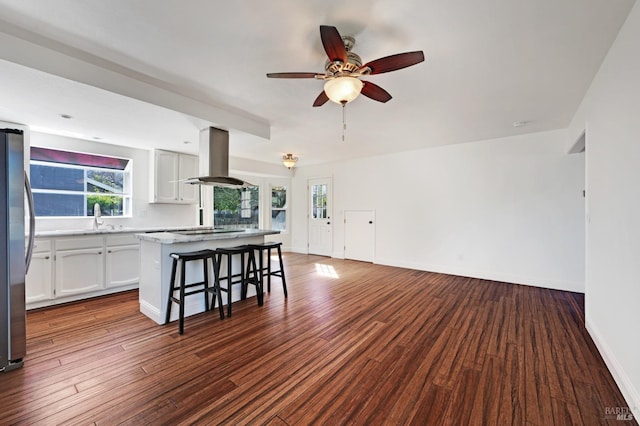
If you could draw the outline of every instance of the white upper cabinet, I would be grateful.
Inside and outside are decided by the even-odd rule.
[[[178,163],[179,154],[173,152],[156,150],[153,152],[154,158],[153,164],[151,169],[153,174],[152,179],[153,184],[152,193],[152,202],[165,203],[174,203],[178,202],[178,187],[177,183],[179,162]]]
[[[153,150],[153,160],[151,166],[151,202],[158,203],[191,204],[196,204],[198,201],[198,186],[185,184],[180,181],[189,178],[196,177],[198,172],[198,162],[199,160],[197,156],[162,150]]]
[[[178,161],[179,165],[178,176],[180,181],[197,176],[199,171],[199,157],[180,153]],[[182,203],[193,204],[198,204],[198,195],[199,185],[179,183],[179,198]]]

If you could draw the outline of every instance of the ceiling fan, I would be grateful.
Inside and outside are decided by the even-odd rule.
[[[348,36],[341,36],[336,28],[332,26],[320,25],[320,31],[321,41],[328,57],[324,73],[300,72],[267,73],[268,78],[313,78],[325,81],[324,90],[316,99],[312,106],[317,107],[324,105],[328,100],[344,105],[357,97],[361,93],[368,98],[385,103],[393,97],[383,88],[368,81],[361,80],[359,77],[384,73],[408,67],[424,61],[424,52],[418,51],[401,53],[377,59],[362,65],[362,60],[357,54],[351,51],[355,43],[355,38]]]

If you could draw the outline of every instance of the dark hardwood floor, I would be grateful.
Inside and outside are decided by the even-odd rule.
[[[627,406],[584,327],[583,295],[579,294],[305,255],[285,254],[289,296],[286,300],[277,279],[262,308],[257,306],[254,298],[234,304],[233,316],[220,321],[217,310],[185,319],[185,335],[178,335],[176,323],[160,327],[138,312],[137,291],[27,313],[28,353],[24,368],[0,375],[0,424],[100,424],[268,424],[272,425],[339,424],[385,425],[406,424],[477,424],[498,425],[623,424],[607,417],[607,409]]]

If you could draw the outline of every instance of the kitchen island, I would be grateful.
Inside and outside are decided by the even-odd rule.
[[[140,311],[159,324],[163,324],[165,320],[167,299],[170,286],[172,259],[169,254],[176,252],[188,252],[205,249],[213,249],[223,247],[231,247],[246,244],[255,244],[264,242],[264,236],[280,233],[279,231],[251,229],[241,230],[234,230],[200,229],[191,231],[157,232],[135,234],[140,241],[140,272],[139,291]],[[186,299],[185,306],[185,316],[193,315],[204,311],[203,297],[194,296]],[[193,262],[187,265],[187,282],[203,281],[201,262]],[[232,301],[240,300],[240,289],[237,285],[232,294]],[[172,309],[171,322],[177,319],[177,309]],[[220,272],[225,275],[225,269]]]

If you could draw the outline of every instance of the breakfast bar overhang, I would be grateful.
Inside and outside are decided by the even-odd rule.
[[[139,293],[140,311],[145,315],[159,324],[164,324],[167,296],[170,286],[172,260],[170,254],[176,252],[188,252],[206,249],[213,249],[227,247],[232,247],[245,244],[262,244],[266,235],[278,234],[280,231],[253,229],[237,230],[198,229],[184,231],[142,233],[136,235],[140,242],[140,270]],[[203,301],[199,298],[186,299],[185,310],[185,316],[193,315],[204,311]],[[202,277],[202,268],[187,269],[187,275],[195,280]],[[240,300],[240,289],[234,289],[232,296],[233,301]],[[177,320],[177,314],[174,310],[171,317],[171,321]]]

